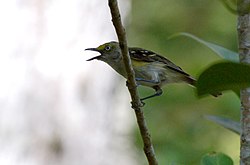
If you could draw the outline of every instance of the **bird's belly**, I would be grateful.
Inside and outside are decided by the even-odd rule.
[[[166,75],[160,70],[158,68],[150,67],[146,67],[148,66],[144,67],[134,68],[135,74],[135,76],[137,80],[138,85],[148,86],[151,87],[155,86],[159,86],[163,85],[163,84],[167,79],[166,80]]]
[[[162,86],[168,83],[172,83],[181,82],[180,75],[176,72],[175,71],[166,69],[160,66],[144,66],[146,67],[142,67],[134,68],[135,72],[135,77],[140,81],[137,81],[139,86],[140,85],[152,87],[155,86]]]

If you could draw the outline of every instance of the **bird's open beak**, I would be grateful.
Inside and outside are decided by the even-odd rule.
[[[98,59],[96,60],[101,59],[99,58],[103,55],[99,55],[99,56],[94,57],[87,60],[85,61],[91,61],[95,59]],[[102,53],[96,48],[88,48],[84,50],[96,51],[100,53]]]

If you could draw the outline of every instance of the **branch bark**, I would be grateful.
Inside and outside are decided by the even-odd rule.
[[[140,131],[144,146],[144,151],[148,161],[149,165],[158,165],[158,164],[154,151],[150,134],[148,130],[146,122],[142,108],[142,104],[140,100],[136,84],[134,71],[131,64],[131,60],[129,55],[128,53],[128,49],[126,35],[125,30],[122,24],[119,10],[117,0],[110,0],[108,1],[112,17],[112,21],[116,31],[118,38],[123,57],[123,59],[128,77],[127,82],[128,89],[130,93],[132,101],[131,103],[136,115],[137,121]]]
[[[237,2],[238,18],[238,26],[237,31],[238,29],[239,50],[240,62],[250,64],[250,16],[249,12],[250,2],[249,0],[238,0]],[[246,88],[248,89],[242,89],[241,92],[241,139],[240,144],[241,142],[240,155],[240,164],[243,165],[249,165],[250,163],[250,88]]]

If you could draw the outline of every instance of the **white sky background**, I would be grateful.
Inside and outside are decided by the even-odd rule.
[[[104,42],[116,39],[109,12],[107,1],[95,0],[9,0],[0,2],[0,120],[0,165],[7,165],[106,165],[118,164],[123,165],[132,165],[137,163],[137,157],[131,144],[132,140],[129,135],[134,121],[133,113],[129,106],[129,96],[123,79],[119,86],[120,77],[112,69],[103,63],[98,61],[86,62],[87,59],[98,54],[84,51],[84,48],[95,47]],[[119,1],[122,8],[122,17],[129,13],[129,0],[123,0],[123,2]]]

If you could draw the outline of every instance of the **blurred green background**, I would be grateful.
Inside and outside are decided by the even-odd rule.
[[[223,46],[237,52],[237,32],[236,30],[237,16],[229,12],[220,1],[216,0],[134,0],[132,3],[132,9],[127,29],[129,45],[146,48],[165,56],[178,65],[188,73],[196,77],[206,68],[212,64],[222,60],[210,50],[204,46],[186,37],[179,37],[168,41],[168,37],[175,33],[182,32],[187,32],[195,35],[203,39]],[[216,115],[230,118],[239,121],[240,115],[240,100],[232,91],[224,92],[223,96],[216,98],[209,96],[204,97],[200,99],[196,97],[196,90],[189,86],[184,84],[174,84],[164,87],[164,94],[160,97],[147,100],[144,110],[153,141],[159,164],[164,165],[194,165],[199,164],[202,156],[206,153],[214,151],[218,152],[222,152],[229,155],[237,165],[239,161],[239,136],[210,121],[204,119],[203,115]],[[146,164],[144,153],[142,151],[142,142],[136,126],[134,132],[136,135],[134,141],[135,145],[138,146],[138,153],[141,158],[141,164]],[[141,96],[145,96],[153,92],[151,89],[140,87],[140,92]]]

